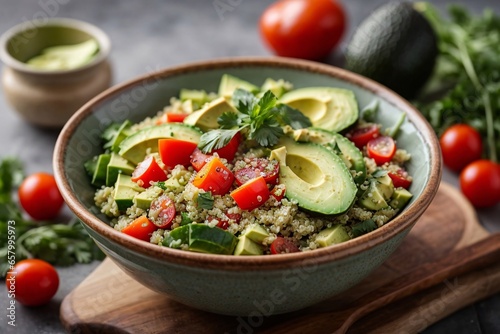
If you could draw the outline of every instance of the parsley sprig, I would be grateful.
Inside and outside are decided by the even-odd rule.
[[[202,135],[198,146],[202,152],[206,153],[223,147],[228,144],[233,137],[239,132],[245,134],[248,139],[254,140],[260,145],[264,147],[275,145],[284,134],[283,126],[289,125],[294,129],[298,129],[308,127],[312,125],[311,120],[299,111],[287,105],[279,103],[277,97],[270,91],[266,91],[259,99],[248,91],[241,89],[237,89],[233,94],[233,104],[239,112],[225,112],[217,119],[221,129],[212,130]]]
[[[102,259],[103,255],[85,231],[76,218],[66,224],[54,224],[50,222],[35,222],[25,218],[13,195],[14,190],[18,187],[24,178],[24,174],[21,162],[16,159],[6,158],[0,162],[0,278],[4,277],[9,267],[8,259],[9,254],[9,237],[13,238],[9,231],[9,221],[15,222],[14,228],[15,234],[15,262],[28,258],[39,258],[56,265],[66,266],[76,263],[86,263],[96,259]]]

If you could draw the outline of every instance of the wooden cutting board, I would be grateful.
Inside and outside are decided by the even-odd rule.
[[[383,265],[357,286],[341,295],[300,311],[261,319],[217,315],[190,308],[146,288],[127,276],[108,258],[63,300],[60,311],[61,321],[68,332],[75,333],[272,333],[331,333],[333,322],[338,320],[341,310],[361,297],[407,274],[414,272],[425,263],[434,262],[449,254],[488,237],[489,233],[479,225],[474,210],[458,191],[448,184],[442,183],[434,201],[398,249]],[[446,280],[438,285],[379,309],[358,321],[349,329],[348,333],[386,332],[416,333],[464,306],[500,291],[500,261],[495,265]]]

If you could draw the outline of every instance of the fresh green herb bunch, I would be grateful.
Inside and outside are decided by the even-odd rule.
[[[85,231],[76,218],[67,224],[51,224],[51,222],[34,222],[25,218],[21,209],[14,198],[13,193],[21,183],[24,178],[24,174],[21,162],[15,159],[7,158],[0,162],[0,277],[4,277],[10,266],[8,262],[9,257],[17,262],[27,258],[38,258],[56,265],[66,266],[76,263],[87,263],[95,259],[102,259],[103,255]],[[9,250],[9,237],[12,242]],[[16,241],[13,248],[12,241]]]
[[[485,156],[495,162],[500,155],[500,17],[495,15],[492,10],[485,10],[481,16],[472,15],[465,8],[455,5],[449,7],[449,20],[445,20],[429,3],[418,3],[418,7],[428,19],[438,35],[438,46],[440,51],[435,72],[431,81],[428,85],[424,96],[434,96],[437,91],[445,89],[445,95],[440,99],[419,107],[439,136],[450,126],[457,123],[466,123],[476,128],[482,135],[485,148]]]
[[[225,112],[217,119],[221,129],[212,130],[202,135],[198,146],[205,153],[221,148],[228,144],[237,132],[242,132],[249,140],[254,140],[260,145],[264,147],[275,145],[284,133],[283,126],[289,125],[294,129],[298,129],[311,126],[312,124],[308,117],[307,117],[299,111],[284,104],[278,103],[278,99],[271,91],[267,91],[259,98],[247,91],[242,89],[237,89],[233,94],[233,102],[236,108],[240,112]]]

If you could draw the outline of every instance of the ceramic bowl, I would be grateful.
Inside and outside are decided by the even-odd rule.
[[[386,260],[397,247],[427,208],[437,191],[441,176],[441,160],[437,138],[429,125],[417,110],[405,100],[386,88],[370,80],[338,68],[313,62],[276,58],[245,58],[202,62],[167,69],[143,76],[108,90],[87,103],[72,117],[63,129],[57,142],[54,155],[54,168],[56,179],[65,201],[80,219],[91,236],[104,252],[126,273],[147,287],[192,307],[216,313],[244,316],[259,313],[278,314],[300,309],[329,298],[355,285]],[[381,105],[376,121],[387,127],[392,126],[403,112],[407,115],[398,138],[398,146],[406,149],[413,156],[407,168],[414,179],[411,189],[414,196],[410,203],[395,219],[373,232],[340,244],[307,252],[268,256],[238,256],[214,255],[182,251],[158,246],[135,239],[115,230],[108,225],[108,220],[93,204],[94,189],[91,185],[83,167],[84,162],[101,151],[100,134],[110,121],[120,122],[126,119],[137,121],[155,114],[169,103],[169,97],[178,96],[180,88],[216,90],[221,76],[226,72],[259,85],[267,78],[282,78],[293,83],[295,87],[328,86],[346,88],[354,91],[361,109],[377,98]]]
[[[61,128],[70,117],[86,102],[109,87],[112,80],[111,69],[108,60],[110,49],[110,43],[106,34],[94,25],[78,20],[62,18],[52,18],[45,21],[27,21],[11,28],[0,37],[0,58],[5,65],[2,77],[2,86],[8,102],[26,121],[38,126],[54,128]],[[44,49],[51,46],[70,45],[80,43],[90,38],[94,38],[99,46],[99,51],[90,62],[80,67],[68,70],[43,70],[27,66],[26,61],[39,54]]]

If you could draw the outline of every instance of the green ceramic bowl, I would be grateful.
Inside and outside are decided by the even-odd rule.
[[[190,64],[164,70],[143,76],[108,90],[91,100],[72,117],[63,129],[57,142],[54,155],[55,176],[63,196],[69,206],[82,221],[87,231],[104,252],[128,274],[144,285],[187,305],[207,311],[231,315],[279,314],[303,308],[331,297],[355,285],[386,260],[399,245],[431,202],[438,189],[441,175],[441,161],[437,138],[425,119],[406,101],[388,89],[370,80],[338,68],[313,62],[276,58],[239,58]],[[225,72],[257,84],[261,83],[267,78],[282,78],[293,83],[295,87],[322,86],[342,87],[353,90],[361,108],[378,98],[381,106],[377,121],[387,127],[393,125],[402,113],[408,114],[398,139],[398,146],[406,149],[413,156],[407,168],[414,178],[411,190],[415,197],[398,217],[375,231],[344,243],[308,252],[269,256],[233,256],[204,254],[177,250],[151,244],[135,239],[113,229],[107,224],[108,219],[99,212],[92,202],[94,192],[83,167],[84,162],[101,151],[100,134],[110,122],[118,122],[128,119],[135,121],[154,115],[168,103],[170,97],[177,96],[181,88],[200,89],[216,91],[221,77]]]

